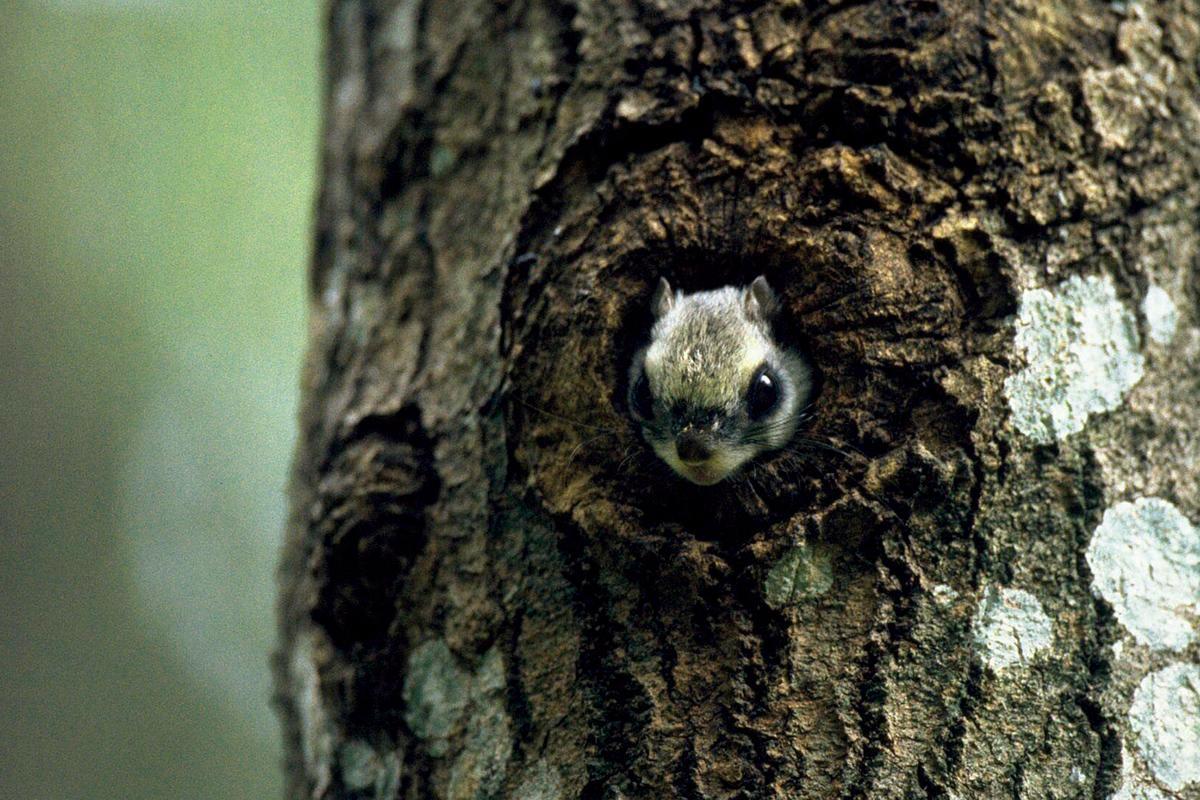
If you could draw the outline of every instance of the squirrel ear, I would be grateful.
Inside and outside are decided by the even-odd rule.
[[[664,278],[660,277],[652,302],[652,307],[653,313],[656,319],[664,316],[670,311],[674,304],[674,293],[668,281]]]
[[[779,310],[779,302],[775,293],[766,280],[765,276],[758,275],[744,292],[744,305],[747,312],[752,317],[756,316],[765,320],[771,320]]]

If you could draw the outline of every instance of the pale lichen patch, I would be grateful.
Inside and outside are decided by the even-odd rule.
[[[497,648],[492,647],[484,656],[475,676],[473,687],[473,695],[477,697],[487,697],[503,691],[505,684],[505,680],[503,656]]]
[[[289,676],[292,686],[292,693],[299,724],[301,743],[301,753],[306,773],[313,787],[313,795],[319,797],[327,791],[332,777],[331,763],[335,736],[334,726],[321,695],[319,677],[315,661],[317,644],[314,633],[301,633],[293,646],[289,668]]]
[[[1109,800],[1170,800],[1170,798],[1155,786],[1150,780],[1139,773],[1134,767],[1133,760],[1127,750],[1122,746],[1121,757],[1122,769],[1120,789],[1110,796]]]
[[[1179,791],[1192,784],[1200,783],[1200,665],[1178,663],[1148,674],[1141,682],[1135,692],[1129,713],[1130,726],[1135,733],[1138,750],[1158,783],[1173,791]]]
[[[1129,148],[1140,130],[1148,120],[1149,114],[1137,75],[1125,65],[1109,69],[1088,69],[1083,73],[1082,88],[1085,103],[1092,117],[1093,127],[1103,147],[1112,150],[1123,150]]]
[[[444,756],[450,752],[450,739],[457,729],[467,732],[451,768],[446,796],[452,800],[472,800],[495,797],[502,785],[512,748],[510,720],[505,707],[505,668],[502,654],[495,648],[487,651],[474,675],[462,668],[444,640],[435,638],[420,645],[410,656],[403,694],[406,707],[405,720],[416,736],[424,741],[431,755]]]
[[[1131,776],[1124,780],[1119,790],[1110,796],[1110,800],[1172,800],[1152,784]]]
[[[1037,598],[1028,592],[1019,589],[987,587],[980,601],[973,621],[974,639],[987,664],[997,671],[1019,664],[1026,664],[1037,652],[1049,648],[1052,642],[1051,623]]]
[[[551,765],[544,759],[540,759],[533,767],[519,785],[514,795],[514,800],[562,800],[563,794],[562,779],[557,769]]]
[[[343,781],[347,787],[356,790],[361,790],[373,784],[379,765],[379,757],[373,747],[365,741],[353,739],[346,742],[341,748],[339,756],[339,762]]]
[[[365,792],[375,800],[393,800],[399,789],[400,761],[394,752],[379,752],[367,742],[357,739],[351,739],[340,748],[339,763],[342,780],[346,787],[357,792]]]
[[[403,691],[406,723],[417,737],[427,741],[430,752],[434,755],[443,755],[446,749],[446,739],[451,733],[467,707],[471,683],[471,674],[461,668],[444,640],[435,639],[423,643],[410,654]]]
[[[1155,649],[1181,650],[1196,639],[1195,621],[1200,612],[1200,533],[1174,505],[1160,498],[1149,497],[1120,503],[1106,511],[1090,542],[1086,555],[1093,577],[1092,586],[1113,608],[1118,620],[1141,643]]]
[[[658,101],[652,94],[641,90],[633,90],[626,94],[618,103],[615,110],[618,118],[628,122],[635,122],[641,120],[657,106]]]
[[[1132,313],[1119,301],[1109,278],[1072,276],[1054,291],[1038,288],[1021,293],[1014,343],[1029,365],[1005,380],[1004,389],[1016,428],[1039,443],[1049,443],[1082,430],[1089,415],[1110,410],[1119,406],[1125,393],[1141,379],[1145,366]]]
[[[503,782],[512,747],[509,718],[500,699],[494,698],[481,704],[472,718],[472,731],[465,744],[463,751],[454,762],[451,772],[448,793],[449,800],[481,800],[495,796]]]
[[[432,150],[429,165],[430,172],[433,177],[440,177],[445,175],[454,167],[458,160],[458,153],[450,147],[445,145],[436,145]]]
[[[949,605],[958,599],[958,594],[951,586],[944,584],[936,584],[931,590],[934,600],[940,605]]]
[[[768,605],[774,608],[779,609],[803,599],[823,595],[833,586],[832,567],[828,553],[816,550],[803,541],[787,550],[769,572],[765,580],[764,591]]]
[[[1146,321],[1149,338],[1159,344],[1168,345],[1174,337],[1178,322],[1179,315],[1176,307],[1169,294],[1159,286],[1151,284],[1148,289],[1142,303],[1142,311]]]
[[[503,784],[512,749],[512,740],[510,720],[505,707],[504,690],[504,663],[499,651],[494,648],[487,653],[474,677],[472,689],[473,706],[468,725],[470,733],[451,770],[447,797],[451,800],[485,800],[496,796]]]

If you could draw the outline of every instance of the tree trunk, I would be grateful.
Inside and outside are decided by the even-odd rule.
[[[291,798],[621,798],[1200,798],[1200,415],[1200,155],[1200,3],[938,0],[847,2],[342,0],[329,8],[326,128],[302,424],[281,582],[282,643],[276,666]],[[647,331],[649,298],[660,274],[685,291],[746,282],[763,272],[782,297],[785,341],[808,354],[821,388],[794,446],[711,488],[681,483],[642,442],[623,405],[625,369]]]

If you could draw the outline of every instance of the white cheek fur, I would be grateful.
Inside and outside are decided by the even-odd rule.
[[[649,441],[652,448],[661,460],[665,463],[678,475],[694,483],[706,485],[723,480],[758,454],[760,449],[745,446],[735,447],[719,447],[715,449],[712,458],[699,469],[684,464],[678,457],[673,440]],[[698,476],[712,479],[698,480]]]

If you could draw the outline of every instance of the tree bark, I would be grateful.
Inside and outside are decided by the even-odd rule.
[[[281,581],[278,701],[286,733],[290,798],[792,798],[1200,798],[1200,536],[1200,268],[1200,8],[1195,0],[1131,3],[935,0],[845,2],[652,0],[338,1],[328,11],[326,123],[301,427]],[[623,406],[624,371],[647,329],[649,295],[660,274],[687,291],[746,282],[763,272],[782,296],[785,340],[810,356],[821,387],[795,445],[713,488],[683,484],[643,445]]]

